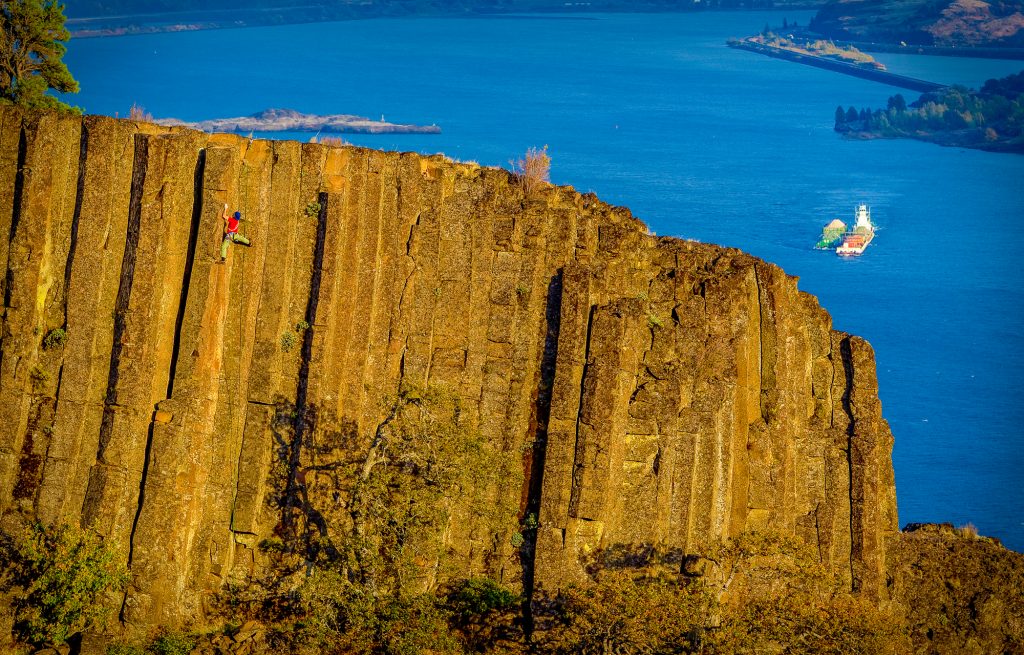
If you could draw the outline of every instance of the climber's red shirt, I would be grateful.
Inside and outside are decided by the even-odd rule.
[[[234,234],[238,232],[239,220],[233,216],[229,216],[227,222],[227,227],[226,234]]]

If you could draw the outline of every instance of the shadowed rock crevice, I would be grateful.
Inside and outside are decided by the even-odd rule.
[[[23,127],[18,130],[19,135],[17,153],[16,176],[14,180],[12,199],[12,209],[6,248],[7,252],[15,240],[21,217],[25,179],[26,175],[31,172],[26,170],[27,144],[27,130]],[[11,295],[14,282],[14,272],[7,261],[4,280],[5,284],[3,294],[5,308],[11,307]],[[4,354],[0,350],[0,365]],[[2,342],[3,335],[0,335],[0,342]]]
[[[113,342],[111,352],[107,388],[104,403],[103,421],[100,428],[98,447],[96,453],[96,462],[105,463],[105,451],[110,440],[113,427],[114,413],[118,404],[118,385],[121,363],[121,355],[124,345],[124,335],[128,318],[127,313],[131,297],[139,238],[142,209],[142,196],[148,161],[148,139],[140,135],[135,138],[134,166],[131,189],[127,235],[121,269],[120,281],[115,308]]]
[[[591,337],[597,305],[592,305],[589,309],[585,331],[585,337],[583,350],[585,362],[580,380],[579,403],[577,410],[574,453],[572,467],[572,483],[568,508],[568,516],[576,518],[587,519],[579,514],[580,495],[583,487],[582,480],[585,469],[585,443],[581,435],[581,429],[584,424],[584,403],[587,396],[586,389],[588,374],[592,370],[590,361],[591,349]]]
[[[853,388],[854,378],[852,348],[849,337],[841,339],[839,355],[846,382],[845,389],[841,399],[842,406],[846,416],[846,429],[847,441],[845,449],[848,467],[849,490],[851,507],[857,500],[857,488],[856,481],[859,471],[854,462],[856,456],[854,451],[853,442],[855,435],[855,421],[851,399]],[[855,563],[861,554],[862,546],[859,541],[856,531],[860,527],[858,516],[851,511],[850,516],[851,551],[850,556],[850,571],[853,589],[858,591],[861,583],[857,575]]]
[[[38,491],[42,473],[43,455],[48,441],[46,430],[52,423],[55,403],[53,398],[42,396],[35,396],[31,402],[25,439],[22,445],[17,476],[12,496],[16,500],[27,500],[34,499]]]
[[[840,340],[840,358],[845,378],[845,390],[842,396],[842,405],[847,417],[848,422],[846,430],[848,435],[852,438],[855,434],[855,418],[852,403],[852,397],[854,381],[853,355],[851,342],[849,336]]]
[[[64,312],[64,319],[63,328],[67,329],[67,311],[68,295],[71,284],[71,274],[78,245],[78,236],[83,200],[85,192],[89,129],[87,124],[83,122],[81,130],[78,169],[78,177],[76,187],[76,192],[70,236],[70,241],[64,273],[64,296],[63,300]]]
[[[536,515],[540,508],[548,427],[551,411],[551,397],[556,372],[558,343],[561,317],[562,271],[558,271],[549,281],[545,305],[544,336],[544,343],[531,423],[534,427],[534,441],[530,453],[523,508],[523,518],[531,514]]]
[[[303,444],[310,439],[316,422],[315,410],[307,404],[310,367],[317,316],[327,231],[327,217],[329,198],[328,193],[320,193],[318,197],[319,206],[309,294],[304,319],[309,327],[304,331],[295,400],[293,426],[288,452],[288,467],[287,480],[284,492],[281,522],[283,533],[291,538],[295,537],[294,511],[298,504],[309,505],[300,499],[306,485],[298,480],[301,469]]]
[[[526,635],[532,632],[532,602],[535,585],[535,571],[534,560],[537,536],[536,525],[542,500],[543,478],[549,423],[551,412],[551,398],[556,371],[561,312],[563,271],[559,270],[548,282],[545,307],[544,334],[544,343],[531,423],[533,427],[534,441],[525,455],[524,469],[527,474],[524,485],[524,501],[519,519],[523,527],[524,542],[520,549],[524,592],[523,609]]]
[[[145,505],[146,480],[149,470],[153,444],[154,423],[150,423],[147,433],[143,467],[139,483],[138,499],[137,506],[132,522],[131,531],[129,537],[128,566],[131,566],[133,559],[133,545],[141,514]],[[123,619],[123,606],[120,614]]]
[[[181,342],[181,331],[187,305],[189,285],[191,279],[199,234],[200,222],[202,210],[203,182],[205,170],[206,150],[200,150],[196,161],[193,184],[192,209],[187,251],[184,270],[182,278],[177,316],[176,317],[167,388],[166,398],[173,398],[173,388]]]

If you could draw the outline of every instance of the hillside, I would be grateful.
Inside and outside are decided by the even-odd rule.
[[[865,43],[917,46],[960,47],[1024,47],[1024,4],[1018,0],[991,3],[980,0],[941,0],[937,2],[926,0],[833,0],[820,9],[809,25],[812,30],[829,38]]]

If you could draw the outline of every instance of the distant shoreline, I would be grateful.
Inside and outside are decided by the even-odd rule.
[[[271,26],[392,18],[432,18],[596,20],[583,14],[606,13],[684,13],[766,11],[812,11],[820,7],[822,2],[813,0],[773,7],[744,8],[740,7],[719,7],[705,8],[700,5],[672,10],[625,2],[604,5],[588,3],[587,11],[570,7],[524,7],[515,11],[411,12],[390,10],[385,6],[378,7],[361,5],[284,7],[263,9],[220,10],[200,10],[109,16],[69,17],[66,24],[73,38],[94,38]]]
[[[979,150],[997,153],[1024,154],[1024,144],[1019,141],[996,141],[988,142],[978,139],[975,131],[967,130],[948,132],[906,132],[883,134],[875,131],[853,130],[837,130],[845,139],[866,141],[880,139],[886,140],[895,139],[911,139],[941,146]]]

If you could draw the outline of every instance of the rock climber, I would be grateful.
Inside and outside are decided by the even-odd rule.
[[[229,217],[228,204],[225,202],[222,217],[225,222],[225,229],[223,241],[221,247],[221,261],[226,260],[229,242],[232,242],[247,246],[251,245],[250,241],[246,238],[238,234],[238,229],[241,218],[241,213],[237,211]]]

